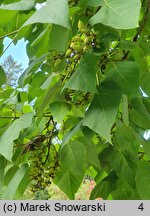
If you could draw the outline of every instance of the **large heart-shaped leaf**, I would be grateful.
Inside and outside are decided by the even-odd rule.
[[[107,83],[103,83],[99,89],[86,113],[83,125],[87,126],[104,138],[108,141],[111,142],[110,134],[110,130],[115,120],[115,118],[117,113],[121,98],[121,89],[115,83],[111,82],[105,82]]]
[[[76,172],[81,172],[85,169],[86,165],[86,150],[85,145],[78,141],[73,141],[71,142],[70,142],[64,146],[63,147],[60,153],[60,156],[63,161],[63,167],[61,168],[65,168],[65,170],[71,169],[69,170]]]
[[[86,167],[86,150],[85,145],[78,141],[72,141],[63,146],[60,153],[60,161],[61,159],[63,163],[61,165],[59,170],[56,175],[55,182],[62,191],[65,192],[70,199],[74,199],[74,196],[78,189],[82,181],[84,175],[84,171]]]
[[[121,87],[124,94],[131,96],[140,96],[140,92],[139,75],[139,68],[137,64],[138,63],[127,61],[123,62],[120,62],[116,64],[107,72],[105,80],[112,80],[116,82]]]
[[[56,24],[62,26],[66,28],[69,28],[69,18],[68,20],[69,14],[68,1],[66,0],[48,0],[45,6],[44,6],[37,11],[27,20],[23,26],[24,26],[35,23],[47,23]]]
[[[68,171],[64,173],[65,172],[60,172],[58,176],[58,172],[56,178],[54,181],[54,182],[68,197],[73,200],[75,196],[75,194],[77,191],[79,187],[82,182],[82,180],[84,176],[84,174],[82,173],[77,173],[73,172],[70,170]]]
[[[117,0],[103,0],[103,5],[101,9],[90,19],[90,24],[93,25],[98,24],[96,23],[101,23],[105,25],[110,26],[114,28],[121,29],[130,29],[138,27],[138,24],[140,12],[141,2],[140,0],[136,0],[132,1],[130,0],[123,1]]]
[[[81,61],[76,71],[75,72],[66,84],[64,88],[68,88],[72,89],[79,90],[87,92],[96,92],[96,63],[98,59],[97,56],[92,55],[94,54],[86,53],[81,60]]]
[[[136,186],[135,185],[134,178],[135,172],[134,174],[135,166],[134,161],[130,154],[126,155],[126,154],[121,152],[121,151],[114,150],[109,157],[109,162],[111,167],[116,171],[117,175],[117,176],[122,178],[132,187]]]

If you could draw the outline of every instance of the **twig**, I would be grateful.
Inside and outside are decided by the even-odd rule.
[[[0,40],[4,39],[4,38],[15,34],[18,33],[19,30],[15,30],[15,31],[9,33],[5,35],[0,37]]]
[[[0,119],[18,119],[22,116],[0,116]],[[44,115],[42,116],[47,118],[48,117],[52,117],[49,115]],[[36,115],[32,116],[35,118],[38,116]]]

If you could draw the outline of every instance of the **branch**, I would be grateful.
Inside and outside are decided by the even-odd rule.
[[[0,37],[0,40],[4,39],[4,38],[15,34],[18,33],[19,30],[15,30],[15,31],[9,33],[5,35]]]
[[[15,36],[12,40],[8,45],[4,51],[3,50],[3,55],[5,53],[10,46],[14,41],[16,39],[17,35],[15,35]]]
[[[0,116],[0,119],[18,119],[22,116]],[[52,116],[50,115],[43,115],[44,118],[50,118]],[[38,116],[36,115],[32,116],[35,118]]]

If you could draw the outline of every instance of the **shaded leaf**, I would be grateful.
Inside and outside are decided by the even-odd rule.
[[[150,87],[149,83],[150,79],[150,73],[146,72],[148,73],[143,73],[141,77],[141,82],[140,82],[142,90],[143,90],[145,94],[147,94],[150,98]]]
[[[14,175],[13,177],[10,181],[7,188],[6,189],[2,197],[3,200],[12,200],[14,197],[17,189],[19,185],[25,174],[27,169],[28,169],[28,165],[26,164],[21,165],[20,167]]]
[[[21,130],[26,128],[30,126],[32,122],[33,113],[28,113],[21,116],[20,119],[15,120],[8,128],[3,134],[0,138],[0,152],[7,160],[11,160],[13,153],[13,142],[17,137],[18,139],[19,134]]]
[[[51,104],[50,104],[49,108],[55,120],[60,123],[61,121],[62,123],[62,121],[69,111],[70,110],[70,106],[66,103],[62,102],[55,102]]]
[[[0,88],[4,83],[5,85],[5,83],[7,79],[6,75],[2,67],[0,65]]]
[[[96,91],[96,63],[98,59],[98,57],[93,55],[94,54],[86,53],[82,58],[78,67],[64,87],[64,88],[68,88],[77,90],[81,90],[82,91],[95,93]]]
[[[137,189],[141,199],[144,200],[149,200],[150,198],[150,166],[148,162],[143,161],[139,161],[137,168],[136,177],[136,179],[135,177]]]
[[[66,144],[66,145],[62,147],[60,154],[60,156],[63,162],[62,169],[66,170],[70,170],[76,172],[80,172],[82,173],[86,166],[86,150],[85,145],[78,141],[73,141]]]
[[[11,167],[7,170],[7,171],[4,178],[4,185],[8,185],[10,181],[11,180],[18,169],[19,167],[15,165]]]
[[[68,37],[68,29],[64,27],[57,25],[52,25],[49,37],[49,48],[50,50],[65,51],[66,47],[67,47]],[[61,34],[61,38],[60,36]]]
[[[110,130],[115,120],[120,102],[121,98],[121,91],[119,87],[115,83],[111,82],[105,82],[107,83],[103,83],[98,90],[98,94],[96,94],[91,104],[86,113],[83,125],[87,126],[104,138],[108,141],[111,142],[110,134]]]
[[[132,187],[136,186],[135,185],[134,178],[134,173],[135,167],[134,160],[130,155],[128,152],[126,156],[126,154],[121,152],[121,151],[114,150],[109,157],[109,160],[108,158],[111,167],[115,170],[118,177],[123,179]]]
[[[106,79],[104,80],[109,80],[117,82],[117,84],[121,87],[124,94],[131,96],[138,96],[142,95],[140,93],[139,74],[139,68],[137,64],[134,62],[127,61],[123,62],[120,62],[116,64],[115,63],[113,68],[112,66],[112,70],[111,68],[106,75]]]
[[[100,197],[100,198],[104,199],[108,199],[107,198],[111,192],[115,189],[115,185],[117,178],[117,177],[114,171],[113,171],[109,173],[103,180],[98,183],[92,191],[90,198],[90,200],[93,200]]]
[[[124,125],[123,123],[118,123],[116,129],[116,136],[119,148],[122,151],[127,151],[134,155],[134,154],[138,154],[140,144],[141,144],[138,138],[136,133],[132,127]]]
[[[77,125],[67,132],[64,136],[62,140],[62,146],[66,145],[75,134],[81,129],[81,126],[83,122],[82,119]]]
[[[68,171],[64,173],[59,173],[60,177],[58,179],[58,173],[55,180],[54,181],[54,182],[68,197],[73,200],[75,198],[75,194],[77,191],[79,187],[82,182],[84,175],[80,173],[76,173],[71,171],[70,169],[69,171]]]

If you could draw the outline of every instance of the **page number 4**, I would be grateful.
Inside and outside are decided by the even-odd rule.
[[[139,210],[143,211],[144,209],[143,203],[141,203],[138,208]]]

